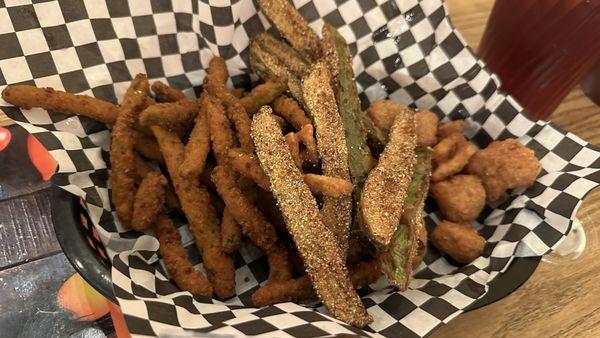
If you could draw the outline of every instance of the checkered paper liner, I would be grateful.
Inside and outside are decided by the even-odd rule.
[[[2,111],[37,137],[60,164],[52,182],[83,199],[112,264],[114,291],[133,336],[165,334],[204,334],[284,336],[325,336],[345,333],[371,336],[422,337],[453,318],[488,291],[488,284],[508,267],[514,257],[541,256],[556,247],[570,230],[574,215],[585,194],[600,183],[600,149],[546,122],[532,120],[512,98],[499,90],[499,79],[474,55],[450,23],[442,0],[361,0],[315,1],[295,0],[294,5],[318,32],[324,21],[338,28],[349,44],[362,103],[366,107],[371,100],[385,97],[423,109],[430,109],[445,119],[467,119],[467,135],[479,148],[496,139],[514,137],[533,150],[543,165],[542,173],[532,188],[511,191],[498,203],[486,209],[475,225],[488,242],[483,256],[459,268],[430,248],[409,289],[401,294],[383,279],[359,292],[374,322],[363,331],[332,319],[320,303],[308,306],[286,303],[258,309],[251,306],[251,295],[267,278],[266,258],[257,248],[247,245],[234,255],[238,297],[225,301],[191,296],[170,283],[157,256],[158,241],[150,236],[137,236],[121,228],[109,203],[109,132],[106,126],[85,117],[71,117],[38,109],[22,111],[0,100]],[[150,80],[162,80],[196,98],[210,58],[215,54],[225,58],[235,86],[249,86],[248,41],[251,36],[270,27],[252,0],[151,1],[147,0],[102,2],[66,0],[54,1],[0,0],[0,90],[8,84],[25,83],[87,94],[116,103],[136,73],[147,73]],[[180,215],[174,215],[191,260],[202,270],[201,260],[194,248],[192,237]],[[426,221],[430,230],[441,218],[429,203],[426,209]]]

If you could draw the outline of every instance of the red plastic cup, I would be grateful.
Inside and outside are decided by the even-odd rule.
[[[600,0],[497,0],[494,5],[479,48],[479,53],[493,71],[499,76],[502,83],[501,88],[515,97],[530,114],[539,118],[545,118],[550,115],[572,88],[581,81],[600,57]]]

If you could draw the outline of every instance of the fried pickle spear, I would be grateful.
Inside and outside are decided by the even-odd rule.
[[[289,42],[292,47],[306,59],[313,62],[318,60],[321,56],[321,51],[319,38],[315,32],[309,27],[307,22],[293,6],[287,0],[258,0],[261,11],[286,40]]]
[[[413,174],[416,159],[415,154],[416,140],[414,115],[410,113],[399,113],[390,131],[389,142],[381,155],[377,166],[370,172],[361,195],[360,205],[363,218],[363,229],[373,243],[379,247],[386,247],[390,242],[400,220],[407,193]]]
[[[255,114],[261,106],[270,104],[273,100],[282,94],[286,89],[286,85],[280,82],[273,81],[268,79],[265,83],[260,84],[252,89],[248,94],[239,100],[240,104],[243,106],[247,114],[251,116]]]
[[[317,300],[318,298],[307,274],[297,279],[293,279],[286,281],[268,284],[260,288],[252,295],[252,299],[255,306],[260,307],[279,303],[288,302],[306,303]],[[357,263],[349,268],[350,278],[355,289],[359,289],[375,282],[381,275],[380,264],[375,258]]]
[[[169,217],[163,213],[160,213],[154,226],[154,230],[160,244],[159,251],[169,274],[179,288],[198,296],[212,297],[213,293],[212,287],[208,280],[200,271],[196,270],[188,260],[187,253],[181,242],[180,234]]]
[[[439,250],[443,253],[451,256],[456,262],[466,264],[471,262],[480,256],[483,252],[485,245],[485,239],[478,234],[476,230],[467,223],[455,223],[444,220],[438,224],[430,234],[430,242]]]
[[[108,102],[85,95],[77,95],[58,90],[51,88],[39,88],[28,85],[12,85],[6,87],[2,93],[2,98],[7,102],[23,109],[29,109],[36,107],[51,111],[57,111],[67,115],[83,115],[104,123],[111,125],[115,123],[119,114],[119,107]]]
[[[156,100],[159,102],[175,102],[186,98],[184,94],[179,90],[171,87],[164,83],[160,81],[156,81],[152,84],[151,88],[155,95]]]
[[[291,266],[289,263],[289,255],[286,248],[280,240],[274,228],[252,204],[236,185],[236,180],[231,170],[225,167],[217,166],[213,172],[212,177],[218,192],[225,202],[227,206],[227,210],[231,212],[237,223],[241,225],[243,233],[255,245],[265,252],[268,258],[269,264],[269,282],[287,280],[291,278]]]
[[[223,214],[221,222],[221,236],[223,251],[227,253],[232,253],[240,247],[242,239],[241,236],[242,234],[240,225],[236,221],[229,209],[225,208],[223,211]]]
[[[165,201],[165,191],[168,181],[162,174],[152,171],[147,174],[142,180],[135,195],[131,225],[132,228],[137,231],[144,231],[150,228],[155,221]]]
[[[136,179],[136,183],[140,184],[144,177],[149,173],[154,171],[150,165],[142,158],[139,155],[135,154],[135,168],[137,177]],[[167,206],[171,209],[176,210],[180,210],[181,206],[177,197],[173,187],[169,182],[165,188],[165,202]]]
[[[157,162],[157,163],[164,164],[164,158],[161,153],[155,138],[153,136],[145,135],[141,135],[137,134],[135,141],[135,148],[136,152],[146,159]]]
[[[154,134],[165,157],[168,170],[181,203],[183,211],[189,223],[189,228],[195,239],[195,243],[203,259],[207,274],[216,295],[222,298],[228,298],[235,295],[235,269],[232,259],[222,251],[220,231],[215,208],[211,202],[210,193],[196,179],[186,179],[179,175],[179,167],[183,161],[185,149],[177,135],[159,126],[152,126],[151,129]]]
[[[204,169],[207,157],[210,151],[210,138],[209,109],[214,109],[214,105],[210,103],[206,103],[207,100],[203,100],[200,111],[196,118],[194,127],[191,132],[185,148],[185,153],[184,160],[179,169],[180,175],[186,178],[198,178]]]
[[[250,45],[250,64],[252,69],[264,80],[282,81],[286,83],[290,93],[298,102],[303,103],[301,83],[300,78],[289,70],[284,63],[275,56],[266,51],[258,42],[253,39]]]
[[[431,166],[430,150],[426,148],[421,148],[416,151],[417,158],[413,175],[411,182],[408,188],[400,221],[388,246],[380,252],[378,257],[381,263],[382,271],[386,276],[390,282],[397,286],[401,290],[406,290],[411,279],[415,262],[420,257],[421,251],[419,251],[419,234],[424,230],[423,211],[425,200],[427,196]]]
[[[372,318],[366,311],[360,299],[354,290],[348,275],[343,256],[333,233],[320,219],[319,211],[316,201],[302,178],[300,170],[294,164],[281,132],[275,120],[270,117],[271,109],[267,106],[263,106],[253,119],[252,130],[252,136],[256,146],[258,156],[262,166],[270,179],[273,194],[277,200],[289,230],[304,261],[311,280],[319,297],[335,317],[352,325],[362,327],[372,322]]]
[[[282,117],[289,123],[290,123],[295,130],[299,130],[303,127],[308,124],[312,124],[311,120],[307,117],[304,111],[300,106],[297,101],[284,95],[281,95],[273,101],[271,105],[274,113]]]
[[[111,170],[110,181],[112,190],[111,197],[116,209],[117,214],[122,224],[126,227],[130,225],[132,216],[135,193],[135,181],[136,177],[135,166],[135,156],[134,152],[136,133],[134,129],[137,119],[139,113],[144,106],[146,93],[148,89],[148,82],[146,76],[142,74],[138,74],[132,81],[124,97],[123,102],[120,107],[120,111],[111,134]]]
[[[308,72],[308,65],[304,59],[290,46],[285,42],[278,39],[267,33],[260,33],[251,39],[259,44],[265,52],[272,55],[285,67],[293,74],[297,77],[300,78],[304,77]]]
[[[147,127],[156,125],[175,130],[186,130],[191,125],[199,111],[199,105],[198,100],[193,100],[184,99],[174,102],[160,103],[150,106],[140,113],[140,124]]]
[[[327,69],[323,61],[313,65],[310,73],[303,81],[302,86],[304,99],[308,114],[312,117],[316,131],[317,147],[321,162],[322,170],[324,175],[343,179],[349,181],[350,177],[348,152],[346,145],[344,126],[338,110],[334,95],[329,85],[330,81]],[[330,197],[326,196],[323,200],[323,206],[321,212],[324,223],[333,231],[344,257],[348,247],[348,238],[352,217],[352,196]]]

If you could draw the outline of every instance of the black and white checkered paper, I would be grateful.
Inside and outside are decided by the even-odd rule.
[[[431,248],[408,290],[400,293],[383,279],[359,292],[374,322],[363,331],[332,319],[321,305],[310,307],[286,303],[259,309],[251,307],[250,295],[267,279],[266,258],[255,248],[248,245],[235,254],[238,297],[225,301],[194,297],[169,283],[156,253],[159,243],[151,236],[136,237],[124,230],[115,219],[109,202],[108,169],[109,132],[104,125],[84,117],[70,117],[38,109],[22,111],[0,101],[3,111],[40,140],[60,164],[53,183],[83,199],[113,265],[112,274],[114,290],[133,336],[183,333],[183,329],[213,334],[318,337],[345,333],[371,336],[410,337],[425,336],[460,313],[488,291],[488,284],[508,267],[514,257],[541,256],[557,246],[570,230],[574,215],[585,194],[600,183],[600,149],[546,122],[532,120],[513,99],[499,90],[499,81],[472,52],[451,24],[442,0],[321,0],[317,1],[295,0],[294,5],[318,32],[324,21],[338,28],[349,43],[362,102],[366,107],[369,101],[385,97],[423,109],[431,109],[444,119],[467,119],[467,136],[480,148],[493,140],[514,137],[535,151],[544,168],[534,187],[509,192],[500,202],[486,209],[475,226],[488,240],[484,255],[468,265],[457,268]],[[208,62],[214,54],[224,57],[234,80],[229,85],[248,85],[248,41],[251,36],[270,27],[252,0],[213,0],[167,1],[158,0],[78,1],[74,0],[52,1],[0,0],[0,89],[9,84],[24,83],[91,95],[117,104],[135,73],[147,73],[150,80],[164,80],[190,97],[198,95]],[[178,219],[180,233],[192,259],[201,263],[184,219]],[[439,220],[438,214],[428,206],[426,218],[430,228]]]

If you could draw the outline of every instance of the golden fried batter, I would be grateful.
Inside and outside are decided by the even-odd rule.
[[[207,279],[200,271],[196,270],[188,260],[187,253],[181,242],[181,238],[178,231],[169,217],[162,212],[158,217],[154,227],[155,232],[160,244],[159,251],[165,264],[167,271],[178,287],[195,295],[199,296],[212,297],[213,293],[212,287]]]
[[[253,180],[258,186],[267,191],[270,191],[269,180],[265,173],[261,167],[257,157],[253,154],[249,154],[238,148],[233,148],[228,151],[229,162],[234,169],[241,174]]]
[[[532,185],[541,171],[541,165],[532,150],[526,147],[514,139],[508,139],[503,141],[495,141],[489,144],[487,148],[479,151],[472,157],[466,169],[468,173],[478,176],[482,181],[486,191],[488,201],[492,202],[500,198],[506,190],[519,187],[528,187]]]
[[[351,181],[339,178],[327,176],[312,174],[304,174],[303,177],[304,180],[308,185],[311,192],[325,196],[330,196],[334,197],[343,196],[348,196],[352,193],[353,185]]]
[[[181,130],[185,130],[189,128],[194,120],[200,109],[198,100],[193,100],[184,99],[174,102],[161,103],[152,105],[145,109],[140,115],[140,124],[147,127],[155,125],[162,126],[168,129],[177,131]]]
[[[194,127],[191,132],[185,148],[185,155],[184,160],[179,169],[181,175],[187,178],[198,178],[204,169],[207,157],[210,151],[210,142],[209,109],[215,107],[209,103],[204,103],[208,100],[202,100],[203,104],[200,109],[200,112],[196,118]]]
[[[149,229],[156,219],[165,201],[165,191],[168,181],[163,175],[155,171],[151,171],[143,178],[135,195],[133,214],[131,224],[133,230],[142,231]]]
[[[151,88],[155,95],[155,97],[158,102],[173,102],[181,100],[186,98],[184,94],[179,90],[171,87],[161,81],[157,81],[152,84]]]
[[[204,101],[208,114],[209,119],[210,135],[212,146],[212,150],[216,158],[218,163],[225,164],[228,160],[228,152],[234,145],[234,135],[230,123],[225,114],[223,107],[220,102],[211,96],[207,96]]]
[[[453,134],[444,139],[434,147],[432,154],[432,160],[436,165],[432,173],[431,178],[433,182],[441,181],[452,175],[459,173],[464,169],[471,157],[478,151],[471,143],[466,140],[462,134]]]
[[[268,79],[266,82],[255,87],[245,96],[240,100],[241,105],[245,108],[246,113],[250,116],[254,115],[258,110],[261,106],[270,104],[273,100],[283,93],[286,89],[286,85],[280,82],[273,81]]]
[[[273,109],[274,113],[282,117],[292,125],[295,130],[299,130],[306,125],[311,124],[311,120],[307,117],[304,111],[300,106],[297,101],[284,95],[281,95],[273,101],[271,105]]]
[[[111,154],[110,158],[111,166],[111,174],[110,176],[112,201],[115,206],[117,214],[121,223],[126,227],[130,226],[133,210],[133,206],[135,194],[135,181],[136,177],[135,166],[135,155],[134,151],[136,135],[134,128],[139,113],[145,104],[145,99],[148,88],[148,82],[146,76],[142,74],[138,74],[132,81],[125,95],[123,102],[120,107],[120,111],[111,134]]]
[[[217,166],[213,171],[212,178],[219,194],[226,203],[226,210],[229,210],[237,223],[241,225],[244,235],[249,238],[251,242],[265,252],[268,258],[270,270],[269,275],[269,281],[283,281],[291,278],[291,266],[289,262],[289,257],[287,249],[279,239],[274,227],[269,223],[255,206],[253,205],[236,185],[236,181],[232,171],[225,167]]]
[[[431,185],[430,191],[437,203],[444,218],[454,222],[467,222],[476,219],[485,205],[486,197],[485,190],[479,178],[473,175],[455,175],[445,180],[437,182]]]
[[[403,112],[406,114],[413,114],[413,111],[408,107],[402,104],[400,104],[388,99],[380,99],[372,102],[370,106],[367,110],[368,115],[375,125],[377,127],[383,132],[387,135],[391,128],[397,115]]]
[[[281,131],[275,121],[271,117],[271,108],[264,106],[253,118],[252,131],[252,136],[256,146],[258,156],[262,166],[270,179],[272,191],[285,218],[289,230],[304,261],[311,280],[319,297],[335,317],[350,324],[361,327],[372,322],[372,318],[366,311],[360,299],[353,288],[345,265],[343,256],[332,231],[322,222],[316,201],[302,178],[300,170],[294,164],[289,149],[286,145]]]
[[[137,134],[135,141],[135,150],[143,157],[149,160],[154,161],[161,164],[164,164],[164,158],[157,143],[155,138],[150,135],[141,135]]]
[[[450,255],[456,262],[466,264],[471,262],[480,256],[483,252],[485,244],[485,239],[478,234],[476,230],[467,223],[455,223],[444,220],[436,226],[430,234],[430,243],[438,249],[441,253]]]
[[[240,225],[236,221],[234,217],[227,207],[223,211],[221,223],[221,236],[223,251],[227,253],[232,253],[240,247],[242,239],[241,237],[242,233]]]
[[[420,146],[434,146],[437,142],[436,132],[437,132],[438,119],[436,114],[432,112],[428,111],[417,111],[415,114],[416,126],[417,144]]]
[[[451,135],[452,134],[463,134],[464,128],[464,120],[454,120],[456,121],[447,122],[443,124],[438,128],[437,135],[438,140],[441,140]]]

